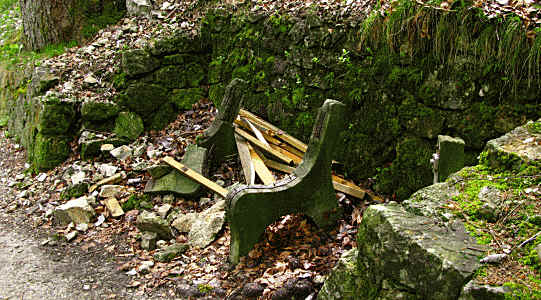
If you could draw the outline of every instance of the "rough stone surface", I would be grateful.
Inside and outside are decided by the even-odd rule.
[[[218,232],[220,232],[225,221],[225,200],[221,200],[208,209],[198,214],[191,226],[188,238],[190,245],[201,248],[204,248],[214,241]]]
[[[353,248],[353,249],[346,251],[341,257],[337,264],[327,278],[318,295],[318,300],[345,299],[343,300],[352,299],[362,299],[356,296],[364,294],[360,287],[362,287],[360,270],[357,259],[358,257],[358,248]]]
[[[133,50],[125,51],[122,55],[122,69],[128,76],[132,77],[147,73],[153,71],[159,67],[160,61],[152,56],[146,51],[142,49],[135,49]],[[132,2],[131,0],[126,2]]]
[[[496,188],[490,186],[486,186],[481,189],[478,195],[478,199],[483,203],[482,207],[479,209],[479,213],[486,219],[489,221],[496,221],[501,212],[502,205],[504,200],[504,196],[502,192]]]
[[[196,196],[201,190],[200,184],[190,179],[179,172],[169,167],[156,167],[149,171],[153,177],[147,184],[145,188],[145,192],[152,193],[160,192],[159,193],[172,192],[180,195],[189,196]],[[205,148],[194,145],[189,145],[181,162],[189,168],[201,174],[206,174],[207,149]],[[165,175],[163,174],[169,170],[171,170]]]
[[[331,165],[332,155],[339,137],[339,133],[343,128],[343,115],[345,111],[345,105],[337,101],[327,100],[320,110],[310,140],[307,151],[302,162],[295,170],[293,176],[288,177],[272,186],[243,186],[230,192],[227,197],[228,205],[228,220],[231,230],[230,262],[237,264],[241,256],[248,254],[267,226],[282,216],[291,213],[303,213],[311,217],[318,226],[325,228],[335,223],[339,215],[339,209],[332,184],[331,173]]]
[[[424,188],[416,192],[408,199],[402,202],[402,204],[407,211],[420,216],[433,217],[446,221],[455,218],[454,215],[450,214],[444,207],[452,197],[457,196],[460,192],[452,184],[445,182],[443,183],[438,183]]]
[[[88,197],[84,196],[70,201],[62,205],[57,207],[54,212],[54,218],[56,223],[60,225],[65,225],[73,221],[75,224],[86,223],[90,223],[94,219],[95,215],[94,209],[89,205]]]
[[[143,211],[137,218],[136,222],[136,226],[141,232],[146,231],[153,232],[157,233],[158,237],[162,239],[168,240],[173,238],[171,230],[166,220],[157,215],[153,212]]]
[[[506,294],[511,294],[512,290],[504,286],[498,286],[480,285],[476,284],[472,281],[470,281],[464,287],[460,296],[458,300],[506,300]]]
[[[155,249],[156,247],[157,237],[157,233],[155,232],[151,232],[145,231],[147,232],[143,232],[141,238],[141,247],[142,249],[150,251]]]
[[[129,140],[135,140],[142,133],[144,129],[143,120],[136,113],[130,112],[121,112],[118,116],[115,122],[115,126],[114,131],[118,137],[125,138]]]
[[[146,17],[150,16],[151,11],[152,7],[150,2],[147,0],[126,0],[126,7],[127,11],[130,16],[137,16]]]
[[[510,132],[498,138],[488,141],[481,157],[480,162],[489,166],[496,168],[504,168],[516,170],[520,170],[524,166],[531,164],[541,165],[541,143],[538,142],[541,140],[541,130],[534,128],[541,128],[541,119],[534,122],[531,121],[525,125],[516,128]]]
[[[482,249],[465,230],[464,226],[461,222],[456,221],[449,225],[443,224],[436,219],[418,216],[408,212],[397,203],[387,205],[373,205],[366,210],[359,228],[357,244],[359,251],[358,258],[362,285],[360,299],[375,299],[379,297],[385,298],[397,293],[401,293],[413,299],[456,299],[461,294],[462,288],[469,280],[480,265],[477,255],[481,254],[468,248]]]
[[[188,250],[189,246],[186,244],[175,243],[175,244],[166,247],[154,255],[154,259],[159,262],[168,262],[179,256],[187,250]]]
[[[105,185],[100,188],[99,196],[102,198],[117,198],[121,193],[123,189],[123,186],[117,185]]]
[[[196,213],[188,213],[186,214],[181,214],[176,217],[172,223],[172,226],[178,230],[179,232],[183,232],[187,233],[190,232],[192,225],[195,221],[197,218],[198,214]]]
[[[458,171],[464,167],[464,146],[465,144],[463,140],[459,138],[453,138],[448,136],[440,135],[438,137],[438,149],[439,154],[438,169],[438,177],[439,182],[443,182],[453,173]]]
[[[117,159],[122,161],[125,160],[131,156],[132,156],[133,149],[128,146],[124,145],[121,146],[116,148],[110,151],[110,154]]]

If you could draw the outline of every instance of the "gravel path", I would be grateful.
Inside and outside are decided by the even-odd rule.
[[[131,279],[124,273],[116,269],[117,264],[113,256],[102,248],[86,251],[77,246],[62,242],[51,245],[44,245],[50,233],[32,225],[33,219],[28,213],[32,206],[26,206],[18,200],[16,196],[20,191],[14,186],[9,186],[14,177],[23,172],[25,161],[25,152],[11,141],[4,138],[4,132],[0,130],[0,290],[0,300],[9,299],[45,299],[49,300],[58,299],[151,299],[146,295],[134,295],[134,291],[127,286]]]

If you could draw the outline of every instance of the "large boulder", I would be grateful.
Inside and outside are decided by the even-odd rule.
[[[438,218],[422,216],[407,211],[399,204],[394,203],[386,205],[373,205],[366,210],[359,228],[357,244],[359,253],[355,261],[350,255],[343,258],[324,285],[318,299],[457,299],[461,293],[464,285],[469,281],[480,266],[478,256],[484,253],[473,249],[483,249],[466,231],[462,222],[455,220],[444,222]],[[341,281],[347,283],[343,286],[338,283]]]

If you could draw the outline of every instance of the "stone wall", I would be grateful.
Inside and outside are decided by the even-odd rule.
[[[206,96],[219,106],[226,85],[235,77],[248,80],[250,84],[249,97],[243,106],[303,140],[308,139],[317,110],[326,98],[337,99],[347,105],[347,129],[341,133],[342,146],[335,155],[348,177],[358,180],[375,177],[377,190],[404,199],[414,191],[432,182],[430,158],[435,149],[438,133],[465,139],[466,164],[473,165],[485,142],[530,119],[537,119],[541,114],[538,108],[540,89],[539,71],[535,66],[535,49],[541,49],[541,36],[532,43],[523,36],[523,31],[506,31],[515,47],[508,47],[502,42],[493,42],[491,35],[509,24],[482,23],[474,12],[445,13],[411,5],[385,19],[377,13],[358,19],[319,16],[307,11],[296,16],[275,14],[271,15],[239,9],[234,10],[214,9],[208,11],[196,36],[178,35],[152,43],[143,49],[128,50],[123,53],[121,72],[115,76],[114,83],[119,94],[107,104],[76,104],[76,129],[84,128],[112,132],[116,126],[115,118],[121,110],[134,112],[142,119],[146,130],[163,128],[181,110],[189,108],[196,101]],[[432,27],[422,29],[407,16],[413,14]],[[502,64],[511,54],[519,60]]]

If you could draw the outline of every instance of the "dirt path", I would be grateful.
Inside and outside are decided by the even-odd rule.
[[[131,278],[124,273],[117,270],[114,257],[102,248],[95,249],[91,251],[85,251],[78,247],[63,242],[55,245],[43,245],[48,238],[48,232],[32,226],[32,219],[28,213],[34,205],[22,207],[16,196],[20,191],[14,186],[10,187],[9,182],[24,170],[25,154],[20,148],[11,141],[4,138],[4,132],[0,131],[0,189],[0,300],[9,299],[151,299],[144,295],[138,296],[134,295],[134,291],[127,286]],[[14,204],[19,206],[16,210]]]

